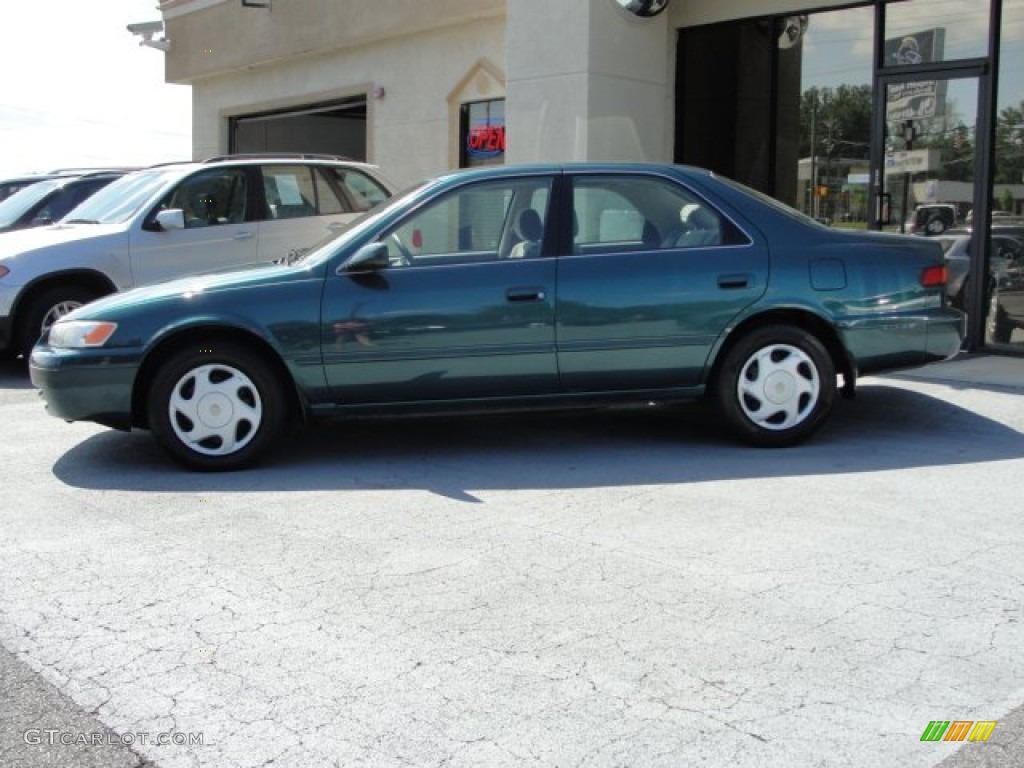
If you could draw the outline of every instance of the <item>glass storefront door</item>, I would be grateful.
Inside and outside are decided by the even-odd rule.
[[[882,130],[884,153],[880,177],[883,200],[887,215],[881,217],[884,228],[905,233],[939,237],[951,231],[963,232],[971,223],[976,191],[975,166],[979,82],[975,76],[955,79],[930,76],[926,79],[884,78],[879,89],[880,102],[875,109],[884,116]]]
[[[982,188],[977,177],[980,77],[982,72],[964,68],[963,72],[883,76],[878,79],[876,94],[876,130],[882,138],[881,168],[875,161],[871,171],[876,191],[876,216],[882,229],[936,239],[942,245],[949,269],[948,297],[953,305],[977,319],[983,312],[971,313],[971,306],[983,301],[974,290],[977,274],[985,274],[983,296],[991,296],[992,272],[984,266],[991,241],[985,240],[985,226],[975,232],[974,209],[981,204]]]

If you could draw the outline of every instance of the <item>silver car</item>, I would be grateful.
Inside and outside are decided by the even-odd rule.
[[[942,246],[945,256],[948,273],[947,293],[953,306],[964,311],[970,284],[969,280],[971,259],[971,232],[964,230],[953,230],[935,238]],[[1002,267],[1008,260],[1017,259],[1024,253],[1024,235],[994,232],[991,236],[990,275],[997,275]]]
[[[56,225],[0,235],[0,349],[26,353],[59,317],[103,295],[180,276],[237,267],[249,263],[283,261],[347,227],[354,218],[390,196],[394,189],[373,166],[325,156],[307,155],[227,156],[202,162],[157,166],[122,176],[71,211]]]

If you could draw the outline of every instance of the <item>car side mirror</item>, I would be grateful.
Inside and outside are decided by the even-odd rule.
[[[362,246],[338,268],[338,273],[344,273],[375,271],[387,268],[390,264],[389,251],[386,243],[380,242],[372,242]]]
[[[176,230],[185,228],[185,221],[183,209],[166,209],[158,212],[155,218],[155,222],[158,227],[164,231]]]

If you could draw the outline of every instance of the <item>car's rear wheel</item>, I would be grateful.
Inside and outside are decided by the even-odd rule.
[[[99,293],[92,289],[81,285],[69,284],[48,287],[30,299],[18,322],[17,339],[17,350],[27,355],[39,339],[47,334],[53,324],[63,316],[99,297]]]
[[[251,349],[234,343],[212,341],[184,349],[171,356],[160,368],[152,381],[147,404],[149,425],[157,439],[174,458],[191,468],[207,471],[239,469],[253,464],[271,448],[284,430],[286,411],[282,383],[272,367]]]
[[[819,340],[805,330],[792,326],[778,325],[757,329],[740,339],[727,353],[718,372],[714,394],[722,414],[730,426],[746,441],[762,447],[781,447],[795,444],[805,439],[821,425],[833,405],[836,389],[836,373],[831,357]]]

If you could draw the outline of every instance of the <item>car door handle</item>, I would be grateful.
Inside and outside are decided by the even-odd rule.
[[[254,237],[254,233],[250,232],[242,231],[243,232],[238,232],[233,235],[232,239],[240,241],[250,239]]]
[[[546,299],[546,293],[543,288],[537,287],[523,287],[521,288],[513,288],[506,291],[506,297],[509,302],[523,302],[542,301]]]
[[[337,232],[342,230],[346,228],[348,224],[341,222],[331,222],[326,227],[329,231],[333,232]]]
[[[719,287],[723,289],[737,289],[749,287],[754,277],[748,274],[723,274],[718,276],[717,281]]]

